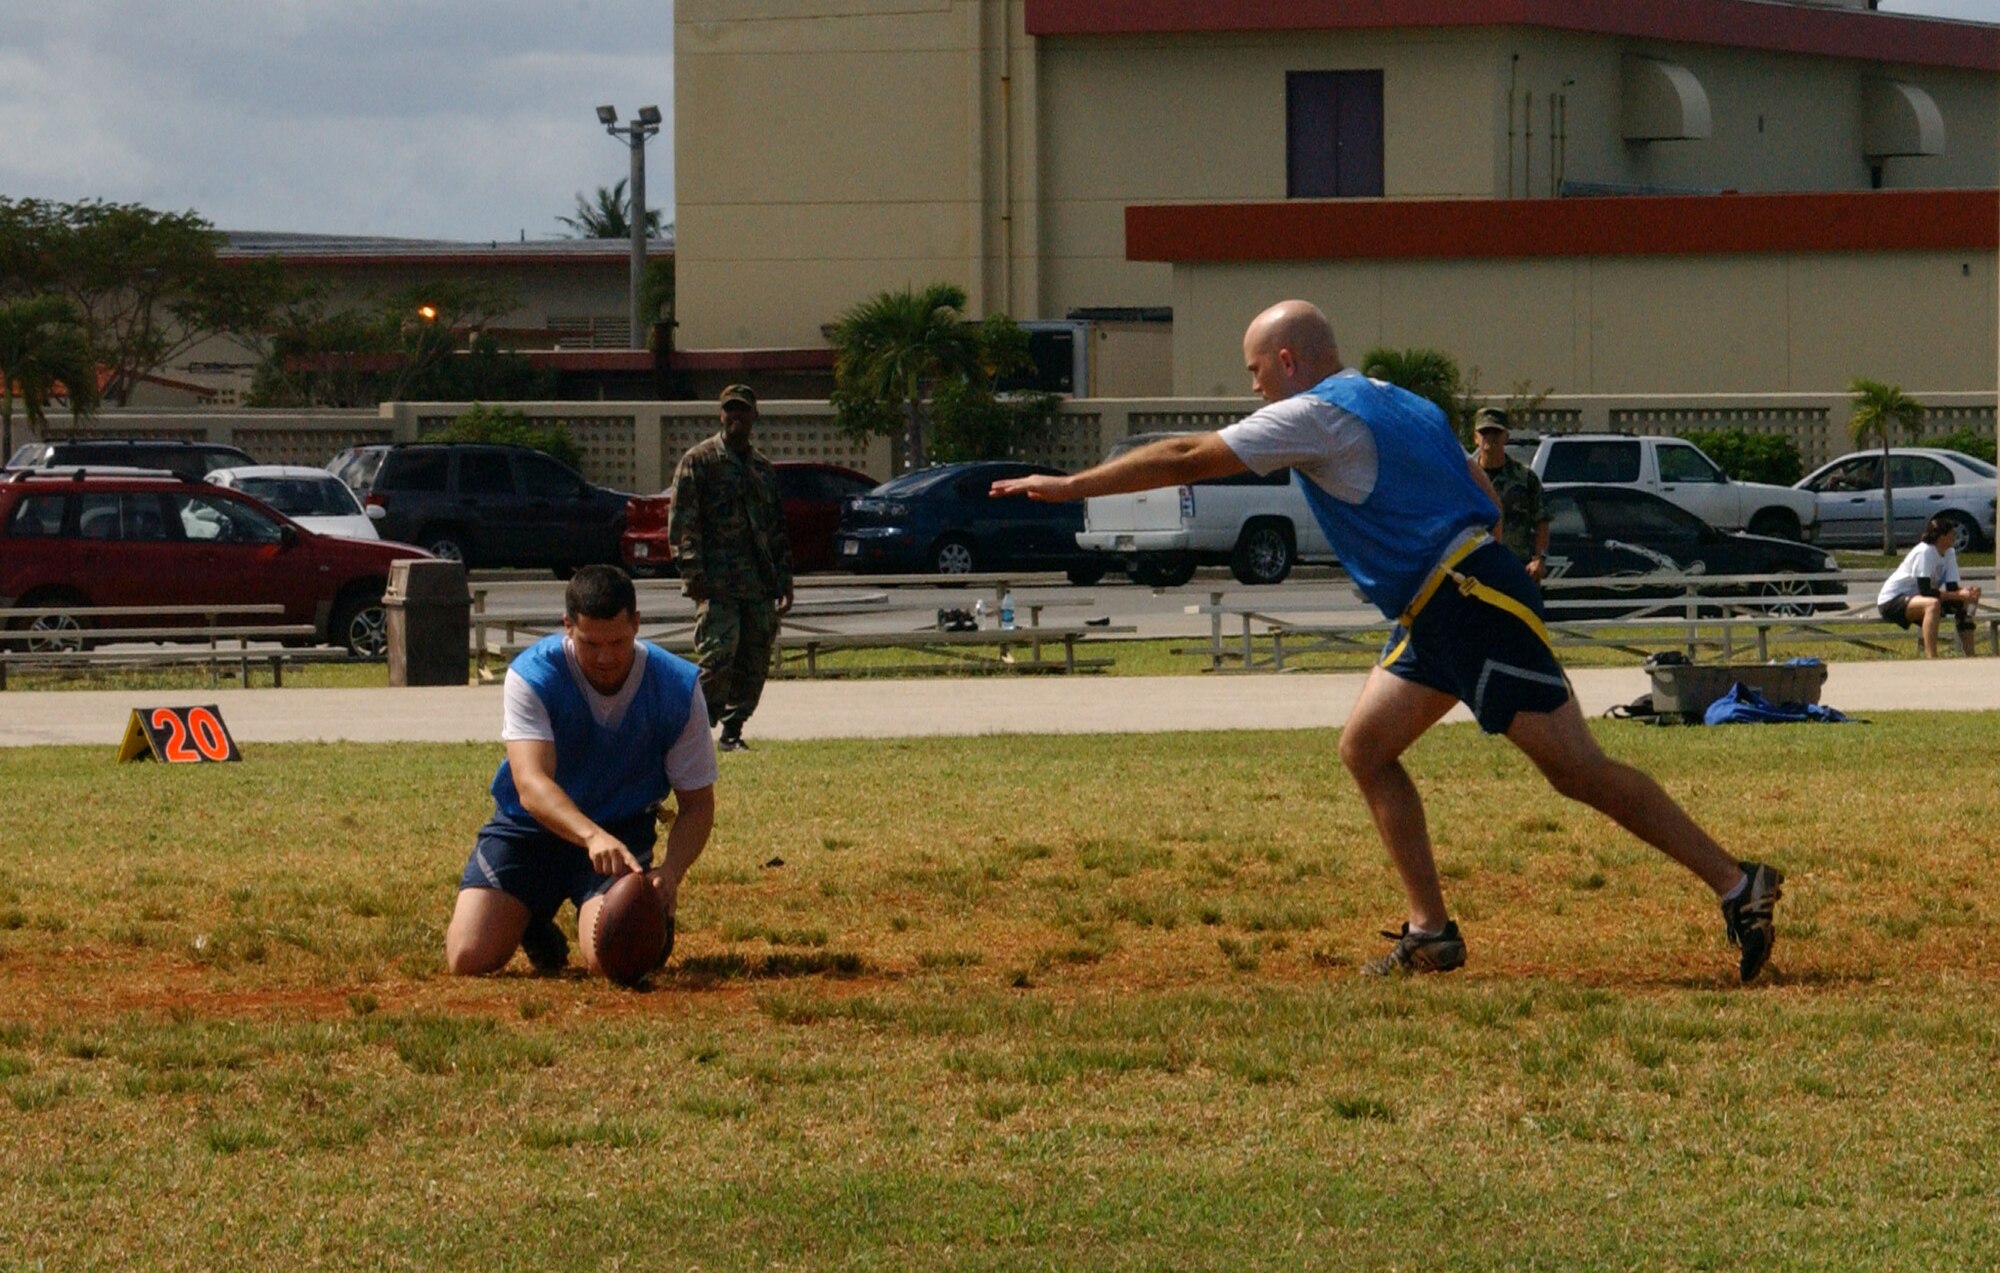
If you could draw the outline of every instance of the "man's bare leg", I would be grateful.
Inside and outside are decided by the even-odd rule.
[[[1554,711],[1545,713],[1519,712],[1506,737],[1531,758],[1558,793],[1599,810],[1639,838],[1674,859],[1708,884],[1721,897],[1744,877],[1736,859],[1727,853],[1646,773],[1609,757],[1595,743],[1573,698]]]
[[[1457,703],[1454,697],[1397,677],[1378,667],[1371,672],[1340,736],[1340,758],[1355,780],[1406,893],[1411,928],[1434,932],[1443,928],[1449,918],[1439,883],[1421,798],[1399,756]]]

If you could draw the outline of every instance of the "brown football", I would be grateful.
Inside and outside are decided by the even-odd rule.
[[[621,876],[601,898],[594,917],[593,943],[599,967],[610,981],[627,986],[634,985],[660,966],[667,951],[667,920],[659,899],[643,873],[630,873]]]

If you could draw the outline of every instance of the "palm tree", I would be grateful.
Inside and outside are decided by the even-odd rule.
[[[46,409],[58,383],[64,388],[72,416],[79,419],[98,405],[99,389],[96,362],[89,348],[81,316],[68,299],[44,294],[0,306],[0,463],[13,454],[13,402],[18,389],[28,424],[45,432]]]
[[[1470,418],[1463,377],[1455,359],[1443,351],[1425,348],[1396,349],[1378,347],[1367,351],[1359,366],[1366,376],[1393,384],[1438,405],[1453,428],[1463,437]]]
[[[1900,385],[1890,385],[1856,376],[1847,388],[1855,405],[1849,426],[1857,446],[1879,437],[1883,451],[1882,474],[1884,503],[1883,516],[1883,554],[1893,554],[1895,550],[1890,450],[1893,434],[1899,431],[1914,439],[1921,428],[1926,409],[1920,402],[1904,394]]]
[[[627,179],[621,179],[612,187],[597,187],[594,204],[580,192],[576,196],[576,216],[555,218],[573,231],[572,237],[586,239],[627,239],[631,233],[629,201],[626,196]],[[646,214],[647,237],[659,237],[661,232],[660,209],[649,209]]]
[[[964,290],[949,283],[935,283],[918,292],[910,288],[883,293],[850,309],[829,330],[836,352],[835,376],[837,393],[843,398],[877,404],[888,410],[901,409],[906,417],[906,464],[911,470],[925,466],[924,436],[928,402],[939,383],[951,377],[970,379],[981,374],[982,343],[976,330],[966,324],[962,312],[967,300]]]

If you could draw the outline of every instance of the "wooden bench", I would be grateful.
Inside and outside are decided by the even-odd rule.
[[[219,682],[221,664],[237,663],[242,685],[249,686],[253,662],[269,666],[274,687],[281,686],[285,662],[346,661],[352,657],[344,650],[250,649],[251,642],[311,640],[318,634],[314,625],[255,622],[255,617],[282,616],[285,607],[274,602],[228,606],[76,607],[27,607],[6,610],[9,623],[61,616],[91,621],[88,627],[30,632],[17,631],[6,637],[0,652],[0,690],[6,689],[8,669],[41,670],[208,665],[212,684]],[[92,648],[134,642],[174,642],[154,649],[116,650]],[[76,644],[66,648],[18,649],[36,640]],[[156,621],[178,615],[205,621],[175,626]],[[252,616],[250,622],[223,622],[224,615]],[[129,624],[104,624],[105,620],[135,620]]]

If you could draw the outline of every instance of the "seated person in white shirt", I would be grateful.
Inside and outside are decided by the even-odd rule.
[[[1943,615],[1956,615],[1957,636],[1964,654],[1973,655],[1975,628],[1972,617],[1982,596],[1980,588],[1963,586],[1956,558],[1956,525],[1951,519],[1934,515],[1927,524],[1921,539],[1884,583],[1878,595],[1878,609],[1884,618],[1904,628],[1918,626],[1925,657],[1938,657],[1937,634]]]
[[[591,937],[595,908],[618,875],[644,870],[665,912],[670,955],[678,886],[707,843],[713,824],[717,763],[696,665],[637,638],[639,619],[632,580],[614,566],[589,566],[578,571],[567,587],[563,635],[546,637],[515,658],[505,680],[502,738],[507,754],[492,783],[495,813],[482,828],[464,870],[446,941],[447,964],[454,974],[475,975],[498,971],[522,947],[537,972],[554,973],[567,966],[568,942],[553,920],[565,900],[576,904],[585,964],[601,972]],[[653,866],[657,810],[670,792],[677,806],[661,865]]]

